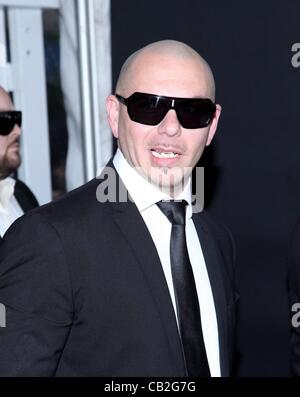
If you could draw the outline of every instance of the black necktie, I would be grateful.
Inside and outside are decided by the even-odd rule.
[[[172,275],[179,327],[184,353],[187,371],[190,377],[210,377],[210,372],[205,347],[202,330],[199,304],[195,282],[187,248],[185,230],[185,225],[186,201],[162,201],[156,204],[172,224],[171,238],[170,243],[170,255]]]

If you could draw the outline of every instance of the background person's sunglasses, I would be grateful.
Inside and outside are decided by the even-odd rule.
[[[22,121],[22,112],[20,111],[7,111],[3,112],[0,112],[0,135],[4,135],[5,136],[10,134],[16,124],[20,127],[21,127]]]
[[[116,98],[123,104],[127,106],[128,114],[131,120],[142,124],[155,126],[160,123],[165,117],[169,110],[173,109],[176,111],[177,117],[182,127],[188,129],[194,129],[207,127],[211,121],[216,111],[216,106],[210,99],[202,98],[175,98],[136,92],[126,99],[116,93]]]

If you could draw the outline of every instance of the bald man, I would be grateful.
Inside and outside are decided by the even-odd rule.
[[[205,147],[210,144],[216,131],[221,108],[215,101],[215,89],[213,75],[208,65],[200,55],[183,43],[168,40],[151,44],[132,55],[122,67],[115,94],[107,98],[107,114],[113,135],[118,141],[118,149],[101,176],[53,203],[35,210],[15,223],[5,237],[0,251],[0,302],[6,309],[6,328],[0,328],[0,376],[143,376],[174,377],[231,376],[233,367],[236,294],[234,283],[234,250],[233,241],[227,229],[215,223],[205,211],[200,212],[192,201],[191,174]]]
[[[24,213],[38,205],[37,201],[33,194],[24,183],[11,177],[17,170],[21,163],[19,148],[19,143],[21,131],[21,112],[16,112],[9,95],[0,85],[0,239],[13,222]]]

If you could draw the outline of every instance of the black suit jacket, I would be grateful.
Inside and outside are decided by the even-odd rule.
[[[186,376],[180,341],[173,307],[159,257],[148,230],[134,203],[130,202],[97,202],[96,191],[104,185],[96,179],[56,201],[32,211],[16,222],[6,235],[0,250],[0,302],[6,306],[7,327],[0,329],[0,376]],[[221,369],[223,376],[230,376],[234,347],[235,311],[236,294],[234,288],[234,251],[232,239],[226,230],[213,222],[207,213],[201,213],[193,217],[203,250],[214,296],[219,332]]]

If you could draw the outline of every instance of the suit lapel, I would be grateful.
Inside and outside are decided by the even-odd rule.
[[[221,375],[224,376],[229,376],[228,348],[227,321],[227,303],[223,276],[222,261],[219,250],[217,246],[213,235],[207,226],[201,214],[192,216],[196,228],[203,253],[210,281],[213,295],[217,318],[219,338]]]
[[[143,273],[150,292],[162,323],[178,373],[184,374],[184,365],[179,335],[173,307],[171,299],[160,260],[151,236],[135,204],[128,200],[123,202],[110,203],[115,221],[131,249]]]

